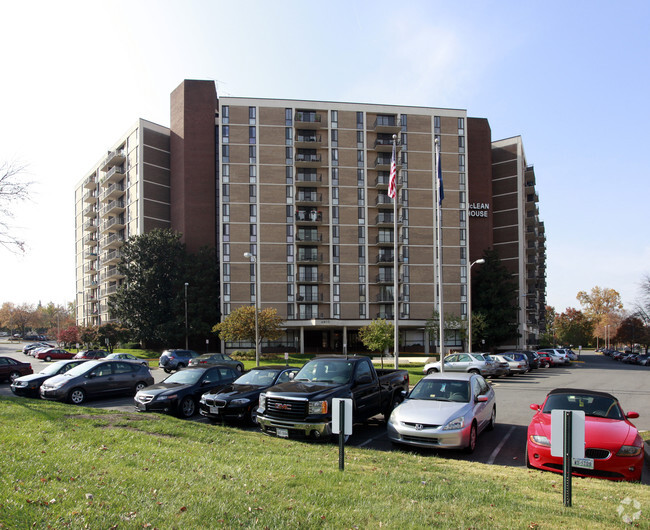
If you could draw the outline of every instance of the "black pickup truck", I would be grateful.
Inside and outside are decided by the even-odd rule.
[[[314,358],[303,366],[292,381],[271,387],[260,396],[257,420],[263,432],[289,438],[326,439],[332,435],[331,420],[332,398],[351,398],[353,403],[353,422],[361,422],[382,412],[388,418],[392,410],[403,398],[402,391],[409,391],[409,376],[407,371],[390,369],[377,370],[368,357],[327,356]]]

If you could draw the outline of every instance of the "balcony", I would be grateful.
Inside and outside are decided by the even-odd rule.
[[[86,206],[83,210],[83,215],[86,217],[96,217],[97,215],[97,209],[95,204],[90,204],[92,205]]]
[[[118,199],[110,202],[102,207],[100,213],[100,215],[103,219],[111,214],[115,215],[122,212],[125,210],[124,199]]]
[[[382,153],[375,158],[374,165],[374,170],[384,170],[389,171],[391,164],[392,156],[386,153]],[[396,166],[397,168],[401,167],[401,163],[398,157],[396,160]]]
[[[101,197],[102,202],[107,202],[118,198],[124,195],[124,186],[121,182],[112,184],[102,192]]]
[[[303,224],[309,224],[318,223],[322,222],[322,212],[314,209],[308,210],[301,210],[296,211],[295,217],[297,222]]]
[[[394,263],[394,255],[391,253],[387,253],[383,254],[378,254],[375,263]]]
[[[93,172],[93,174],[89,176],[84,180],[83,187],[87,189],[96,189],[97,185],[97,181],[96,176]]]
[[[318,205],[322,204],[322,193],[317,193],[311,192],[313,193],[305,192],[299,190],[296,196],[296,204],[305,205]]]
[[[323,273],[299,272],[297,280],[298,283],[323,283],[324,279]]]
[[[113,217],[107,220],[102,223],[101,231],[102,233],[111,230],[115,231],[115,230],[124,228],[125,224],[124,218],[122,215],[117,217]]]
[[[323,302],[325,296],[321,293],[305,293],[302,295],[297,295],[296,299],[298,303],[314,302],[318,303],[319,302]]]
[[[299,149],[295,156],[295,163],[296,167],[322,167],[322,155],[319,153],[302,153]]]
[[[124,242],[124,236],[120,234],[112,234],[102,239],[102,247],[107,249],[110,248],[117,248],[121,247]]]
[[[121,254],[120,250],[116,249],[117,250],[113,250],[106,252],[102,255],[102,263],[105,265],[111,265],[119,262],[121,258]]]
[[[296,259],[297,263],[323,263],[323,253],[304,253],[298,252]]]
[[[316,233],[308,233],[310,232],[302,233],[298,232],[296,236],[296,244],[318,244],[322,243],[322,234]]]
[[[97,200],[97,194],[95,190],[89,190],[83,194],[83,201],[89,203],[95,203]]]
[[[322,183],[322,174],[318,173],[302,172],[298,172],[296,176],[296,186],[307,185],[312,185],[315,183]]]
[[[394,205],[394,199],[390,198],[389,196],[382,193],[380,193],[379,195],[378,193],[375,203],[375,207],[391,207],[391,209]]]
[[[119,165],[123,164],[126,159],[126,155],[123,149],[119,149],[121,150],[110,151],[100,167],[101,171],[105,171],[112,166]]]
[[[380,226],[388,226],[388,225],[392,226],[394,223],[394,219],[393,212],[380,212],[375,219],[375,225]],[[397,219],[398,224],[402,224],[401,218]]]
[[[83,244],[86,245],[93,246],[97,246],[98,242],[98,240],[95,233],[90,235],[86,236],[83,239]]]
[[[100,276],[101,281],[103,282],[111,280],[115,280],[125,277],[118,270],[118,268],[114,266],[109,266],[111,267],[106,267]]]
[[[393,142],[392,135],[378,135],[373,145],[374,150],[380,152],[392,152]],[[396,145],[396,150],[399,150],[401,147],[400,142],[401,141],[397,140]]]
[[[94,261],[92,260],[97,260],[98,256],[98,254],[95,249],[91,249],[84,252],[83,256],[85,260],[89,260]]]
[[[109,285],[104,291],[106,295],[116,294],[114,293],[116,293],[119,286],[117,285]]]
[[[320,147],[322,144],[322,136],[319,134],[312,133],[309,131],[299,131],[294,141],[294,145],[297,147],[314,148]]]
[[[89,264],[84,266],[84,273],[86,274],[93,275],[97,274],[97,270],[94,264]]]
[[[379,246],[394,246],[394,239],[391,234],[389,235],[377,235],[376,237],[375,244]]]
[[[394,320],[394,313],[391,311],[381,311],[376,314],[376,318],[381,319],[390,320]]]
[[[311,308],[308,306],[302,306],[298,306],[300,310],[298,315],[298,319],[303,320],[307,320],[323,318],[324,314],[320,313],[316,310],[308,310]]]
[[[401,124],[399,123],[396,115],[378,115],[372,127],[372,130],[378,133],[396,134],[400,132],[401,128]]]
[[[101,183],[104,187],[105,186],[112,183],[121,181],[125,175],[125,170],[118,166],[114,166],[109,170],[104,178],[102,178]]]
[[[91,219],[84,222],[83,227],[84,231],[96,232],[98,229],[98,224],[95,219]]]
[[[314,111],[309,111],[301,110],[295,112],[294,121],[296,128],[316,130],[316,129],[327,128],[327,120],[321,114]]]

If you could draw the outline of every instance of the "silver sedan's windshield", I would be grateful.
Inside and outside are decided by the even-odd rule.
[[[415,387],[409,396],[410,399],[415,399],[439,401],[465,402],[469,402],[470,391],[469,382],[465,381],[436,379],[432,380],[422,379]]]

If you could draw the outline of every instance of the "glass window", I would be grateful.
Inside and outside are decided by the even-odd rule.
[[[249,182],[256,182],[256,167],[255,165],[251,165],[250,167],[249,165]]]
[[[250,107],[249,108],[249,125],[254,125],[256,122],[256,107],[252,106]]]
[[[256,142],[256,127],[252,126],[250,127],[249,128],[249,143],[251,144],[255,144]]]
[[[363,148],[364,146],[364,132],[362,131],[357,131],[357,147],[359,148]]]
[[[256,162],[256,147],[254,146],[249,146],[249,163],[251,164],[255,164]]]
[[[229,106],[222,106],[221,119],[222,123],[225,124],[229,123]]]
[[[229,125],[222,125],[222,142],[224,143],[228,143],[229,141]]]
[[[358,169],[357,172],[357,185],[359,186],[363,186],[365,181],[364,170],[362,169]]]
[[[222,145],[222,162],[226,162],[225,163],[229,162],[229,145]]]
[[[331,124],[332,128],[337,128],[338,126],[338,111],[336,110],[332,110],[331,113]]]
[[[337,147],[338,145],[338,130],[335,129],[331,131],[331,144],[333,147]]]
[[[357,129],[363,129],[363,112],[357,112],[356,115],[356,119]]]
[[[285,125],[287,126],[291,126],[292,124],[292,109],[290,108],[285,108]]]
[[[460,132],[464,130],[464,118],[460,117],[457,119],[458,125],[459,134],[464,134]]]
[[[291,146],[293,141],[293,130],[290,126],[285,129],[285,143],[287,146]]]
[[[464,153],[465,151],[465,137],[463,136],[459,136],[458,139],[458,147],[459,153]]]
[[[249,199],[254,200],[256,196],[257,187],[253,184],[252,184],[250,185],[249,186]]]

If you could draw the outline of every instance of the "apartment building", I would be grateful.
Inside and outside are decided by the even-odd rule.
[[[142,234],[155,228],[170,228],[170,202],[169,129],[141,119],[113,145],[108,147],[106,152],[77,186],[75,192],[76,320],[79,325],[98,325],[111,320],[107,304],[107,297],[114,292],[123,280],[116,267],[120,259],[120,248],[129,236]]]
[[[224,316],[243,304],[275,308],[285,320],[285,337],[265,346],[302,351],[355,351],[359,345],[358,330],[377,317],[393,320],[396,296],[402,340],[400,350],[430,351],[436,347],[423,332],[442,294],[444,312],[467,318],[467,285],[471,262],[498,241],[523,286],[522,293],[543,288],[539,282],[528,282],[528,217],[517,216],[515,236],[500,214],[508,209],[500,195],[493,197],[493,189],[503,185],[503,175],[493,179],[493,171],[505,169],[500,142],[492,143],[487,120],[468,118],[465,110],[351,103],[223,97],[218,98],[212,81],[185,80],[171,95],[170,129],[141,120],[120,140],[77,187],[77,253],[78,321],[96,324],[110,319],[104,300],[123,280],[115,276],[114,261],[121,239],[159,226],[181,231],[190,252],[208,244],[217,247],[221,278],[220,310]],[[438,232],[434,172],[436,139],[440,142],[444,195]],[[524,151],[515,154],[517,187],[523,182],[522,212],[528,212],[528,194],[536,205],[535,189],[525,186],[531,172],[520,164]],[[397,204],[388,194],[390,164],[395,143],[397,174]],[[446,331],[445,350],[463,348],[459,331]],[[543,247],[536,238],[536,269],[543,267]],[[110,202],[122,199],[123,211],[108,210]],[[522,312],[522,325],[533,319],[527,310]],[[438,233],[442,233],[442,256],[438,255]],[[543,294],[536,293],[535,303],[543,303]],[[442,267],[442,286],[438,282],[438,267]],[[121,197],[110,186],[121,185]],[[507,243],[519,247],[515,256]],[[246,346],[229,343],[226,348]]]

